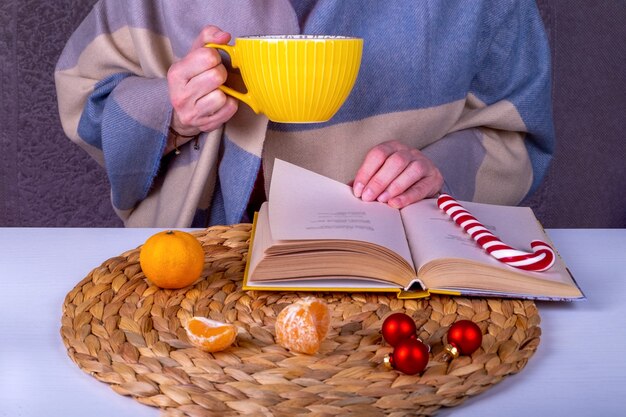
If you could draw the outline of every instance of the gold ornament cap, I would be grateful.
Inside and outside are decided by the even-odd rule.
[[[449,344],[444,348],[445,353],[452,357],[452,359],[455,359],[459,357],[460,353],[460,352],[457,347],[451,344]]]
[[[394,368],[391,362],[391,357],[388,353],[386,356],[385,354],[384,360],[383,358],[385,368],[390,369],[394,369]]]

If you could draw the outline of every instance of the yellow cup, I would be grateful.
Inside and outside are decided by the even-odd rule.
[[[362,54],[363,40],[358,38],[335,36],[301,35],[278,35],[274,36],[253,36],[236,38],[233,46],[229,45],[209,44],[205,46],[223,50],[230,55],[232,67],[239,68],[248,93],[243,93],[222,85],[221,90],[247,104],[257,113],[263,113],[273,122],[294,123],[314,123],[327,121],[337,112],[348,96],[357,78]]]

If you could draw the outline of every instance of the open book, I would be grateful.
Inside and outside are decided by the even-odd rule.
[[[558,254],[555,264],[546,272],[528,272],[504,264],[489,255],[443,212],[438,208],[434,199],[427,199],[398,210],[378,202],[365,202],[353,196],[351,187],[281,160],[275,160],[269,197],[255,217],[244,283],[245,290],[350,291],[397,292],[400,298],[424,297],[431,293],[558,300],[585,298]],[[530,242],[535,239],[550,241],[530,208],[462,202],[463,206],[504,242],[517,249],[530,251]]]

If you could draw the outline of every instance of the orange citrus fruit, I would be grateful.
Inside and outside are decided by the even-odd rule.
[[[204,265],[204,251],[198,239],[189,233],[182,231],[168,230],[154,234],[143,244],[140,250],[140,266],[148,280],[158,287],[169,289],[176,289],[185,287],[195,282],[201,275]]]
[[[328,307],[324,301],[314,297],[307,297],[297,301],[283,309],[277,317],[275,325],[276,341],[278,344],[292,351],[309,354],[314,354],[319,350],[321,343],[326,336],[330,326],[330,315]]]
[[[235,325],[220,322],[203,317],[192,317],[184,326],[189,339],[192,344],[207,352],[215,352],[223,350],[229,347],[235,340],[237,333]]]

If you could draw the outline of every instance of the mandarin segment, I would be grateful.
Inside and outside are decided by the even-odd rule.
[[[284,308],[277,317],[275,325],[276,342],[280,345],[292,351],[301,353],[312,354],[316,353],[319,349],[330,328],[330,314],[327,304],[322,300],[312,297],[306,297]]]
[[[193,345],[207,352],[217,352],[225,349],[232,345],[235,340],[237,335],[237,331],[234,325],[221,322],[202,317],[191,317],[184,326],[189,340]]]

